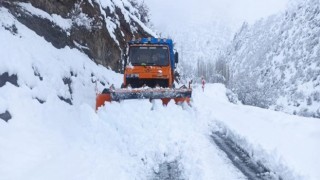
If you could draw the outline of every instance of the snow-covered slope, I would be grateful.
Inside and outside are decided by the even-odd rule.
[[[127,0],[88,0],[68,1],[24,0],[0,1],[0,6],[6,7],[15,18],[21,23],[28,27],[51,43],[57,48],[63,48],[67,46],[78,49],[88,55],[93,61],[106,67],[110,67],[116,71],[121,71],[123,66],[124,54],[127,49],[127,42],[133,38],[147,37],[156,35],[140,20],[144,18],[140,13],[137,6],[132,4]]]
[[[19,91],[23,89],[25,93],[32,95],[30,98],[38,99],[41,101],[47,101],[49,97],[53,98],[58,97],[71,100],[72,103],[81,104],[80,99],[84,99],[83,95],[93,103],[95,94],[90,90],[95,88],[94,82],[98,79],[106,85],[111,81],[120,80],[120,77],[111,71],[108,71],[101,66],[97,66],[94,62],[88,60],[88,56],[75,49],[71,49],[68,47],[61,49],[56,49],[49,43],[32,31],[17,21],[5,8],[1,7],[0,17],[1,27],[1,58],[0,75],[7,73],[10,75],[16,75],[18,80]],[[16,99],[23,98],[9,91],[4,91],[10,94],[1,93],[1,97],[5,102],[10,102],[11,98]],[[15,89],[13,85],[9,83],[4,86],[1,90],[6,88]],[[14,33],[10,29],[14,27],[16,29]],[[15,107],[9,103],[7,107]],[[99,81],[96,86],[102,85]]]
[[[294,114],[309,116],[320,117],[320,64],[319,60],[320,56],[319,34],[320,30],[319,24],[320,16],[320,2],[317,0],[309,0],[305,1],[297,1],[283,14],[275,15],[260,21],[251,26],[244,24],[240,31],[236,35],[228,52],[226,57],[230,64],[231,72],[231,77],[230,86],[239,96],[242,101],[247,104],[263,107],[268,107]]]

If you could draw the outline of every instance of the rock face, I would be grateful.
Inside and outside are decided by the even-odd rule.
[[[316,117],[320,118],[320,53],[320,2],[317,0],[307,0],[298,2],[287,9],[285,13],[272,16],[267,19],[259,21],[253,25],[244,24],[240,31],[236,35],[226,55],[226,59],[230,65],[231,71],[230,87],[236,92],[243,103],[278,110],[284,111],[289,113]]]
[[[71,48],[76,48],[88,55],[91,59],[97,63],[110,68],[118,72],[121,72],[125,51],[126,53],[126,42],[134,38],[154,36],[153,32],[140,21],[141,18],[136,8],[127,0],[39,0],[1,0],[0,5],[8,9],[17,19],[20,22],[51,43],[57,48],[63,48],[67,46]]]
[[[5,111],[4,113],[0,113],[0,119],[5,120],[3,121],[8,122],[12,117],[10,113],[11,112]]]
[[[12,83],[10,84],[14,85],[18,87],[18,83],[17,82],[18,80],[17,75],[10,75],[6,72],[7,73],[0,74],[0,88],[4,86],[7,82]]]

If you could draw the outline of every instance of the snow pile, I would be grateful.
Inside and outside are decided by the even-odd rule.
[[[278,174],[284,179],[313,179],[315,180],[320,178],[319,167],[319,163],[320,159],[318,151],[320,147],[320,123],[319,119],[301,117],[259,108],[247,106],[231,104],[225,95],[227,89],[222,85],[217,84],[213,85],[208,85],[204,93],[194,92],[195,108],[200,109],[197,119],[208,119],[208,122],[212,121],[213,126],[216,130],[223,131],[248,152],[258,161],[270,168]],[[201,91],[199,88],[197,91]]]
[[[230,87],[238,94],[240,99],[246,104],[270,108],[294,114],[306,116],[320,117],[320,66],[319,62],[320,54],[319,36],[320,4],[318,0],[308,0],[306,1],[297,1],[283,14],[276,15],[260,21],[251,26],[244,24],[240,31],[236,35],[229,50],[226,54],[226,58],[229,62],[231,71],[231,76]]]

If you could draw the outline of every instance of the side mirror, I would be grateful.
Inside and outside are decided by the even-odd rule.
[[[175,54],[175,63],[178,63],[179,61],[179,56],[178,52],[175,52],[174,56]]]

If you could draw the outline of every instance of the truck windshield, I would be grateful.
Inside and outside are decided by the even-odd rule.
[[[132,65],[149,65],[164,66],[168,66],[169,62],[168,49],[168,47],[164,46],[132,46],[131,48],[130,46],[129,57],[129,63],[130,61]]]

